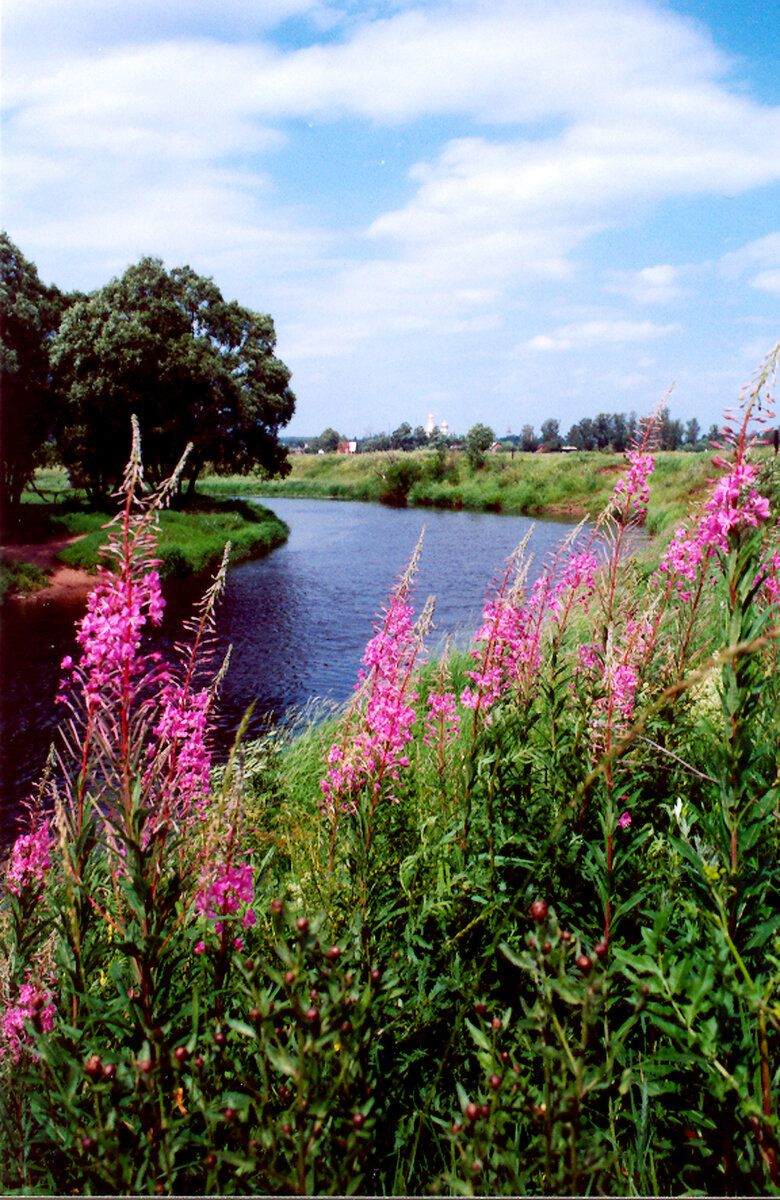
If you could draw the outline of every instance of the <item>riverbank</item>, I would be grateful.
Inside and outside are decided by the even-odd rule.
[[[625,455],[599,452],[580,452],[565,454],[500,453],[489,456],[482,468],[472,469],[462,451],[419,451],[415,452],[385,452],[351,456],[334,454],[292,456],[290,474],[283,480],[261,480],[255,476],[205,476],[198,486],[203,494],[214,496],[261,494],[268,499],[276,496],[347,499],[414,507],[425,507],[553,518],[595,518],[607,502],[619,472],[625,467]],[[680,521],[690,505],[704,496],[712,469],[710,453],[663,452],[657,455],[647,526],[649,533],[656,534]]]
[[[88,592],[93,585],[109,532],[105,527],[112,514],[92,511],[80,505],[35,504],[22,514],[13,540],[6,540],[0,562],[0,599],[12,597],[26,602]],[[166,510],[160,514],[159,569],[163,578],[199,575],[217,568],[227,542],[231,542],[231,563],[265,555],[288,539],[288,527],[265,507],[240,501],[198,497],[194,504],[183,510]]]

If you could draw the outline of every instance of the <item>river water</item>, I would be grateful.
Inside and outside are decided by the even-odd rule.
[[[316,699],[338,703],[348,698],[355,684],[365,644],[372,635],[374,618],[409,560],[424,525],[425,535],[415,591],[415,609],[420,612],[429,594],[437,596],[434,628],[428,642],[433,649],[450,633],[463,643],[476,628],[487,589],[533,522],[524,517],[392,508],[353,502],[259,498],[290,527],[289,541],[266,557],[232,567],[217,615],[217,643],[223,653],[232,643],[230,667],[221,689],[215,736],[216,755],[224,755],[249,704],[256,701],[250,732],[257,733]],[[13,836],[18,807],[41,772],[62,708],[53,704],[62,657],[74,651],[74,625],[84,611],[84,601],[7,604],[2,612],[0,734],[3,753],[0,780],[0,844]],[[166,585],[167,611],[162,627],[150,634],[149,646],[170,655],[182,623],[202,589],[202,581],[185,580]],[[530,548],[539,564],[572,528],[563,522],[536,521]]]

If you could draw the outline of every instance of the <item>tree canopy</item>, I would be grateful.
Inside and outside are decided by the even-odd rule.
[[[116,486],[129,453],[131,413],[139,417],[146,473],[155,482],[171,472],[189,441],[194,445],[183,476],[191,488],[206,462],[220,473],[261,468],[270,474],[285,473],[289,468],[277,434],[293,415],[295,405],[288,368],[274,355],[276,338],[272,318],[226,301],[212,279],[199,276],[188,266],[167,270],[159,258],[146,257],[100,289],[74,303],[65,314],[51,348],[51,362],[63,396],[58,434],[61,457],[74,482],[85,486],[92,497],[101,497]]]
[[[35,265],[27,261],[4,231],[0,235],[0,411],[2,471],[0,482],[0,506],[18,504],[23,489],[32,477],[41,446],[52,431],[56,401],[49,365],[49,344],[59,321],[64,298],[55,287],[47,287],[40,280]]]
[[[464,446],[465,452],[470,464],[474,467],[480,467],[483,463],[487,452],[495,440],[494,431],[489,427],[481,423],[477,423],[467,432]]]

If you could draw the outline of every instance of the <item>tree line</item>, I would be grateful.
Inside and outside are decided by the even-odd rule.
[[[116,490],[128,458],[132,413],[139,418],[146,476],[154,484],[171,474],[188,443],[193,443],[181,482],[190,494],[204,465],[223,473],[261,468],[269,474],[286,474],[290,467],[278,433],[294,414],[295,398],[289,386],[291,372],[275,354],[276,337],[272,318],[224,299],[216,284],[185,266],[168,270],[158,257],[145,257],[96,291],[67,293],[43,284],[35,267],[3,231],[0,235],[0,416],[2,423],[0,503],[4,508],[18,504],[39,463],[53,459],[66,467],[72,483],[97,502]]]
[[[485,452],[494,444],[505,450],[517,449],[526,452],[544,451],[553,452],[569,448],[588,451],[599,450],[621,453],[627,451],[641,434],[639,421],[635,412],[625,413],[600,413],[592,418],[587,417],[572,425],[564,437],[561,433],[559,419],[549,418],[542,422],[538,434],[532,425],[526,423],[518,434],[508,433],[499,440],[489,426],[478,423],[464,435],[444,434],[436,428],[429,434],[421,425],[413,429],[406,421],[391,433],[373,434],[358,440],[358,448],[361,453],[393,450],[408,451],[425,448],[437,449],[442,445],[464,448],[471,459]],[[685,423],[671,417],[667,406],[661,409],[656,426],[659,449],[664,450],[703,450],[720,437],[718,424],[712,424],[705,436],[696,417]],[[309,441],[306,448],[312,453],[335,451],[346,439],[333,428],[327,428],[320,436]]]

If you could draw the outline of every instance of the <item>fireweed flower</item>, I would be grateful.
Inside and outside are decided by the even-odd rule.
[[[556,555],[550,567],[538,575],[527,595],[523,583],[528,568],[521,568],[516,582],[509,589],[508,578],[525,546],[525,541],[511,561],[502,585],[486,602],[483,611],[483,623],[476,635],[475,642],[484,644],[484,649],[477,648],[471,653],[479,665],[479,670],[466,672],[475,686],[465,688],[460,698],[463,706],[484,715],[509,690],[527,690],[535,680],[541,660],[542,636],[556,624],[563,626],[575,605],[587,607],[594,590],[598,561],[588,548],[576,553],[568,541]],[[560,563],[566,564],[559,574]]]
[[[29,1020],[35,1022],[43,1032],[50,1032],[54,1026],[55,1007],[50,993],[40,991],[38,987],[28,981],[20,986],[16,1003],[7,1007],[0,1018],[0,1061],[8,1053],[16,1062],[21,1058],[24,1047],[29,1044],[29,1037],[24,1024]]]
[[[460,716],[457,709],[456,696],[450,692],[431,692],[428,697],[427,702],[430,711],[426,717],[423,739],[424,743],[429,746],[437,746],[441,744],[447,744],[457,736],[460,728]]]
[[[428,603],[418,623],[413,621],[413,606],[407,600],[422,544],[421,538],[403,575],[386,606],[384,620],[366,647],[358,681],[356,699],[348,713],[341,738],[332,745],[328,755],[328,771],[319,783],[323,796],[320,807],[332,818],[341,811],[355,812],[357,795],[364,786],[370,787],[375,805],[386,781],[400,779],[400,769],[408,765],[407,746],[412,736],[411,727],[416,717],[414,705],[418,697],[412,682],[413,667],[432,616],[432,601]],[[392,802],[396,799],[390,792],[387,798]]]
[[[196,910],[215,923],[216,933],[223,933],[226,918],[236,918],[242,910],[242,926],[245,930],[256,923],[256,914],[251,906],[254,899],[254,867],[247,863],[240,865],[222,865],[214,876],[210,870],[204,870],[201,881],[203,885],[196,898]],[[200,941],[195,949],[200,954],[205,947]]]
[[[628,453],[629,470],[625,476],[618,481],[612,493],[611,506],[622,513],[624,518],[629,517],[637,524],[641,523],[646,516],[650,493],[648,480],[655,468],[655,456],[638,448]]]
[[[81,621],[75,638],[82,648],[80,667],[87,700],[97,702],[106,696],[110,697],[126,686],[125,672],[136,674],[146,666],[146,661],[139,661],[142,630],[148,620],[157,626],[161,621],[164,607],[158,571],[151,570],[137,578],[125,578],[102,568],[101,583],[89,594],[86,613]]]
[[[632,820],[630,813],[628,811],[624,811],[619,818],[617,823],[620,828],[624,830],[630,827]]]
[[[207,743],[209,711],[212,698],[210,689],[204,688],[194,693],[183,687],[170,683],[163,689],[160,714],[153,730],[157,742],[147,750],[151,758],[163,748],[167,748],[168,760],[162,786],[163,798],[177,800],[188,810],[191,803],[200,810],[207,804],[209,795],[211,756]],[[145,781],[150,780],[154,767],[153,763],[146,772]]]
[[[32,831],[17,838],[12,848],[10,862],[6,876],[6,882],[9,889],[19,897],[24,889],[41,886],[50,867],[49,848],[51,842],[48,823],[44,822]]]

